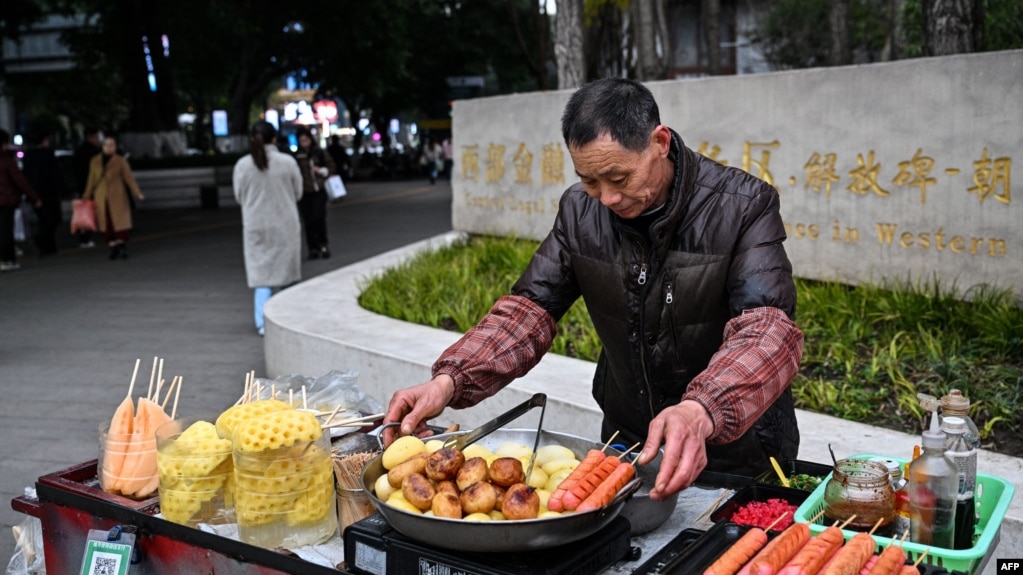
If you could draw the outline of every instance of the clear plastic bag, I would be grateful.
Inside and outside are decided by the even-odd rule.
[[[343,410],[349,412],[356,411],[368,414],[378,413],[384,411],[384,405],[375,398],[365,393],[357,384],[358,370],[332,370],[315,378],[296,374],[282,375],[272,380],[257,378],[256,382],[260,385],[260,398],[270,398],[272,391],[277,391],[277,398],[286,400],[291,396],[297,404],[303,400],[302,388],[305,388],[305,401],[309,409],[331,412],[340,404]]]
[[[27,516],[20,524],[12,527],[13,532],[16,542],[16,547],[7,567],[5,575],[45,575],[46,571],[41,523],[38,518]]]

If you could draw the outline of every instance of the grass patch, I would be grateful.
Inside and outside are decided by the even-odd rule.
[[[801,370],[792,383],[797,405],[804,409],[912,433],[920,432],[923,416],[916,397],[917,391],[939,396],[956,387],[972,400],[971,414],[980,429],[986,447],[1011,455],[1023,456],[1023,439],[1018,437],[1023,419],[1018,409],[1023,391],[1023,308],[1017,307],[1010,292],[979,287],[961,295],[934,282],[850,286],[842,284],[798,279],[797,323],[806,336]],[[424,252],[361,285],[360,305],[371,311],[410,322],[462,332],[474,326],[500,296],[507,294],[539,244],[532,240],[473,236],[435,252]],[[552,352],[595,362],[601,348],[584,305],[580,299],[559,323]]]

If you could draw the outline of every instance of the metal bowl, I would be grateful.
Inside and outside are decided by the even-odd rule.
[[[520,551],[549,548],[585,538],[604,527],[620,514],[630,498],[641,485],[641,479],[632,480],[607,507],[580,513],[570,513],[557,517],[511,521],[473,522],[415,514],[392,507],[375,496],[372,488],[379,477],[385,473],[381,455],[370,461],[362,475],[363,487],[370,495],[370,500],[392,528],[406,536],[421,542],[439,547],[462,551],[499,552]],[[573,450],[580,461],[591,448],[601,449],[602,444],[573,435],[542,430],[539,446],[558,444]],[[514,442],[532,446],[536,435],[536,429],[499,429],[477,442],[493,451],[504,442]],[[433,438],[445,439],[468,432],[437,435]]]

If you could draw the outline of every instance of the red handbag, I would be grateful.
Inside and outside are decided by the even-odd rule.
[[[72,233],[83,231],[96,231],[97,228],[94,201],[90,199],[74,199],[71,201],[72,211],[70,229]]]

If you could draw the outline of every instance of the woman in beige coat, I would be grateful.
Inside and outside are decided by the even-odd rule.
[[[102,143],[102,153],[92,158],[90,163],[89,176],[83,197],[94,200],[99,231],[104,234],[104,238],[110,248],[110,259],[127,259],[126,245],[129,239],[132,226],[131,202],[128,195],[129,191],[139,200],[144,200],[126,158],[117,154],[117,144],[115,138],[107,136]]]

